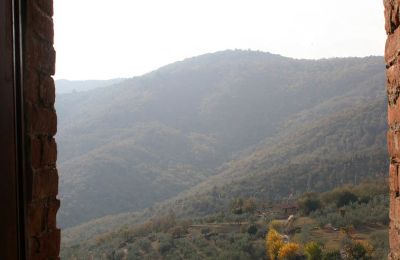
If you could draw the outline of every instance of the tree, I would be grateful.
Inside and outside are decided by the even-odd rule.
[[[361,242],[355,242],[345,247],[345,252],[347,259],[356,260],[361,259],[366,260],[371,259],[372,250],[374,249],[370,248],[369,249],[370,245],[369,244]]]
[[[337,207],[341,207],[349,204],[358,200],[358,197],[353,193],[349,191],[345,191],[340,194],[339,194],[338,198],[337,203],[336,202]]]
[[[299,204],[299,208],[300,210],[303,214],[308,215],[312,212],[316,210],[321,208],[321,202],[319,198],[318,194],[314,193],[307,193],[301,197],[298,202]]]
[[[252,224],[248,227],[247,232],[247,233],[251,235],[255,235],[257,233],[257,229],[258,230],[256,225],[254,224]]]
[[[278,256],[280,250],[284,244],[284,242],[281,236],[276,230],[272,229],[270,229],[266,238],[266,247],[268,254],[270,257],[270,259],[275,260]]]
[[[294,260],[300,255],[299,250],[300,252],[300,245],[296,243],[286,243],[288,244],[284,244],[280,249],[278,255],[278,259],[281,260]]]
[[[244,214],[243,213],[243,199],[239,198],[234,199],[231,203],[230,208],[232,213],[238,215]]]

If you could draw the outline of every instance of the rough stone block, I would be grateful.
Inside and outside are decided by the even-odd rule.
[[[384,0],[384,4],[385,28],[387,34],[393,33],[396,28],[400,25],[399,16],[399,1],[397,0]]]
[[[49,197],[56,197],[58,193],[58,174],[56,169],[54,168],[46,168],[46,169],[35,171],[32,174],[32,183],[33,187],[32,189],[31,200],[42,200]]]
[[[32,39],[25,44],[25,48],[30,50],[26,55],[26,65],[28,69],[34,69],[43,73],[50,75],[55,75],[55,58],[56,54],[52,44],[46,42],[36,38],[34,34],[30,33],[28,37]]]
[[[51,17],[53,16],[53,9],[54,11],[53,4],[53,0],[36,0],[37,5],[41,8],[41,10]]]
[[[42,166],[51,166],[55,165],[57,158],[57,146],[55,141],[54,138],[50,137],[52,138],[43,138],[42,141],[42,160],[41,162]]]
[[[34,2],[36,1],[27,1],[28,7],[30,10],[27,14],[28,23],[32,26],[32,28],[36,34],[40,36],[42,40],[46,41],[52,44],[53,44],[54,40],[54,33],[53,22],[52,17],[42,10],[39,5]]]
[[[393,62],[397,57],[399,53],[400,49],[400,30],[398,27],[394,32],[393,34],[388,35],[387,42],[386,40],[385,56],[385,60],[387,64],[389,64]]]
[[[47,108],[40,107],[36,105],[25,104],[26,110],[25,127],[29,134],[42,135],[47,135],[54,136],[57,131],[57,116],[55,110]]]
[[[41,74],[40,79],[40,99],[44,106],[49,107],[53,107],[55,102],[55,84],[53,78],[50,76]]]
[[[392,132],[394,131],[389,130],[387,134],[387,142],[389,155],[392,157],[400,157],[400,133]]]
[[[399,185],[398,164],[391,164],[389,170],[389,181],[390,191],[392,192],[399,193]],[[400,197],[400,194],[399,195]]]
[[[28,69],[27,68],[24,72],[25,76],[24,88],[23,92],[24,96],[26,102],[34,103],[38,102],[39,98],[39,89],[38,87],[40,83],[39,82],[39,76],[36,70]]]
[[[29,259],[37,260],[42,259],[59,259],[58,254],[60,247],[61,238],[59,229],[55,229],[50,232],[45,233],[35,236],[30,237],[29,254],[28,260]]]

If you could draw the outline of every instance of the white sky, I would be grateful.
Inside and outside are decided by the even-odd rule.
[[[55,0],[55,45],[57,53],[57,70],[55,78],[80,79],[106,79],[120,77],[130,77],[143,74],[159,67],[185,58],[216,51],[236,48],[266,51],[290,57],[301,58],[312,58],[383,55],[385,38],[382,0],[222,0]]]

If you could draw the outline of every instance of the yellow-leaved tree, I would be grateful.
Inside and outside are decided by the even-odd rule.
[[[300,251],[300,245],[296,243],[286,243],[288,244],[284,244],[280,249],[278,255],[278,259],[281,260],[295,260],[298,255],[299,257]]]
[[[266,249],[269,255],[270,259],[274,260],[277,259],[280,249],[284,246],[284,242],[280,234],[274,229],[270,229],[266,238]]]

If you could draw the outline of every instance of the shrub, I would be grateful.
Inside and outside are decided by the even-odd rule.
[[[366,260],[371,258],[372,249],[370,248],[366,248],[365,244],[360,242],[355,242],[345,247],[344,250],[346,257],[346,259],[356,260],[361,259]]]
[[[256,225],[254,224],[253,224],[249,226],[247,230],[247,233],[251,235],[255,235],[257,233],[257,229],[258,230]]]
[[[299,208],[303,215],[308,215],[312,212],[317,210],[321,208],[321,204],[322,205],[320,200],[318,194],[314,193],[307,193],[301,197],[298,202],[299,204]]]
[[[247,199],[243,202],[243,210],[248,213],[253,214],[255,212],[256,208],[256,204],[255,199],[251,198]]]
[[[278,255],[278,259],[281,260],[293,260],[297,258],[300,254],[299,252],[300,250],[300,245],[296,243],[286,243],[288,244],[284,244],[280,249]]]
[[[186,233],[187,235],[187,231],[184,227],[177,225],[179,226],[172,227],[169,231],[169,232],[172,236],[174,238],[180,238],[184,236]]]
[[[337,188],[332,191],[327,192],[321,195],[321,197],[323,201],[326,205],[333,203],[338,207],[341,207],[350,204],[351,202],[355,202],[358,200],[358,196],[352,192],[350,190],[348,187],[340,187],[342,188]]]
[[[170,250],[174,246],[174,242],[171,236],[169,235],[163,235],[158,239],[160,240],[159,247],[159,252],[162,254],[164,254]]]
[[[312,241],[306,244],[304,250],[307,257],[307,260],[318,260],[322,259],[322,250],[321,246],[317,243]]]
[[[282,232],[282,230],[283,230],[285,226],[285,222],[283,221],[276,220],[272,220],[269,225],[269,229],[271,229]]]
[[[322,259],[325,260],[341,260],[342,258],[340,252],[337,250],[333,250],[335,251],[331,251],[327,252],[324,254]]]
[[[148,252],[150,251],[151,245],[150,241],[146,238],[142,238],[144,239],[141,239],[137,242],[139,246],[143,251]]]
[[[349,191],[345,191],[339,194],[339,195],[336,203],[337,207],[341,207],[357,201],[358,199],[358,197],[353,193]]]

